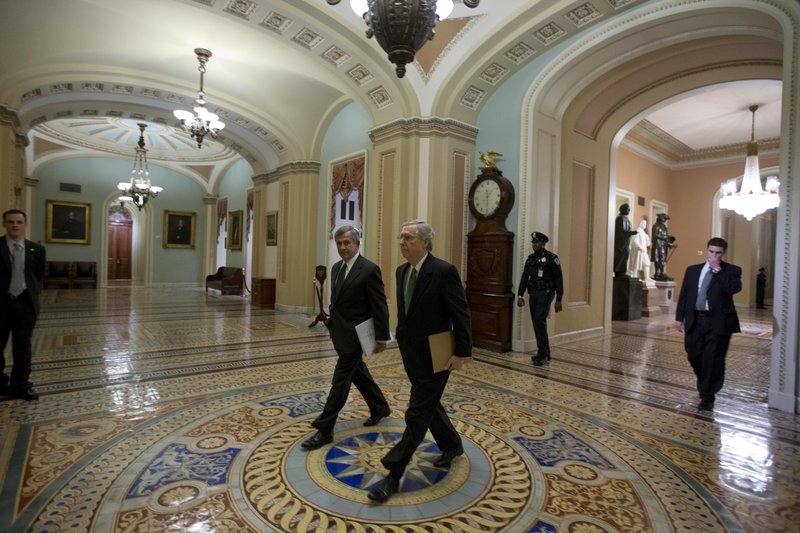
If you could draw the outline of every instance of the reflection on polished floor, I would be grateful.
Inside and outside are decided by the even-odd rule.
[[[697,413],[693,376],[669,316],[615,324],[612,336],[572,341],[555,347],[550,365],[533,368],[528,354],[476,351],[474,360],[451,380],[445,398],[467,451],[446,470],[432,465],[439,452],[431,441],[421,446],[402,483],[400,493],[383,506],[369,504],[365,490],[384,474],[378,460],[402,430],[408,385],[396,348],[369,358],[368,363],[392,405],[392,415],[373,428],[361,426],[368,410],[356,391],[340,417],[333,444],[307,453],[298,444],[313,432],[309,424],[323,404],[336,357],[323,326],[308,327],[312,318],[253,307],[246,298],[205,294],[202,289],[118,288],[92,290],[47,290],[43,296],[43,310],[36,332],[33,380],[42,398],[37,402],[0,400],[0,532],[163,532],[366,531],[540,532],[797,531],[800,517],[800,417],[766,408],[771,327],[770,311],[742,311],[744,333],[735,336],[728,356],[728,379],[712,413]]]

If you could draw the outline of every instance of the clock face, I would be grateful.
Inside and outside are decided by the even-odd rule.
[[[478,184],[475,189],[472,198],[474,209],[480,214],[484,216],[489,216],[495,213],[498,209],[502,199],[502,192],[500,186],[495,180],[488,179]]]

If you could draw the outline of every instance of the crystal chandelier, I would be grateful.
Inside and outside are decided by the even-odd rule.
[[[412,62],[416,53],[426,42],[434,37],[434,28],[437,22],[447,17],[453,9],[453,0],[350,0],[351,8],[364,19],[367,26],[366,35],[368,39],[374,36],[383,50],[387,52],[389,60],[396,65],[396,73],[398,78],[404,77],[406,70],[405,65]],[[464,5],[471,8],[476,8],[481,0],[461,0]],[[342,0],[327,0],[329,5],[337,5]]]
[[[128,203],[133,203],[140,210],[146,205],[149,199],[157,197],[164,188],[151,185],[147,161],[145,143],[143,135],[146,124],[138,123],[140,134],[139,140],[135,149],[135,157],[130,182],[122,182],[118,183],[117,187],[121,192],[119,199],[121,205]]]
[[[755,115],[758,105],[748,107],[752,114],[751,140],[747,144],[747,154],[741,188],[737,192],[737,179],[733,178],[723,183],[720,189],[719,208],[732,210],[750,220],[769,209],[779,207],[779,181],[777,176],[769,176],[766,181],[766,190],[762,189],[758,155],[758,146],[754,136],[754,127]]]
[[[199,63],[200,81],[200,86],[193,110],[194,114],[185,110],[175,110],[173,115],[180,120],[183,127],[197,143],[197,147],[201,148],[202,142],[205,136],[209,133],[212,137],[216,137],[217,133],[225,127],[224,123],[220,121],[218,115],[210,112],[206,107],[205,94],[203,88],[204,75],[206,71],[205,65],[213,54],[209,50],[197,47],[194,51],[197,57]]]

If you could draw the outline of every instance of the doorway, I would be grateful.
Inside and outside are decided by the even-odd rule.
[[[132,253],[133,221],[130,213],[117,204],[110,208],[107,225],[108,234],[107,281],[132,280]]]

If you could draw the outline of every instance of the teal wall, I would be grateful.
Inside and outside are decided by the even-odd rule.
[[[548,63],[560,54],[569,43],[563,43],[543,54],[522,69],[501,86],[487,101],[478,118],[477,125],[479,129],[476,145],[478,152],[496,151],[504,155],[497,159],[497,164],[504,176],[513,183],[517,197],[513,208],[507,220],[507,228],[514,232],[518,224],[520,170],[522,122],[523,115],[527,113],[527,109],[523,109],[525,98],[533,82]],[[478,154],[475,161],[479,161]]]
[[[226,250],[226,257],[225,266],[236,267],[244,267],[244,252],[247,245],[246,239],[247,231],[247,214],[246,210],[247,192],[253,185],[252,181],[253,171],[249,163],[244,160],[238,160],[227,169],[221,180],[218,194],[219,198],[228,198],[228,212],[241,210],[243,216],[242,239],[242,250]]]
[[[46,244],[48,259],[70,261],[97,261],[99,268],[106,260],[101,254],[102,235],[106,230],[107,215],[104,211],[104,207],[109,198],[116,190],[117,183],[129,180],[133,160],[105,157],[79,157],[56,161],[46,165],[37,170],[34,177],[40,181],[37,190],[38,202],[36,220],[31,220],[32,239]],[[153,283],[200,283],[203,245],[203,189],[188,177],[150,162],[149,166],[151,182],[164,188],[163,192],[149,203],[145,210],[149,210],[152,218],[151,234],[140,236],[143,242],[149,239],[153,241]],[[90,244],[62,244],[45,242],[45,227],[48,200],[64,201],[91,204]],[[163,249],[161,236],[163,227],[164,210],[196,212],[195,249]],[[60,182],[81,185],[81,193],[60,192]]]

